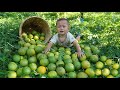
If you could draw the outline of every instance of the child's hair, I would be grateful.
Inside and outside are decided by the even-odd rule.
[[[56,26],[58,22],[64,20],[66,20],[68,23],[69,26],[69,22],[68,19],[64,18],[59,18],[56,22]]]

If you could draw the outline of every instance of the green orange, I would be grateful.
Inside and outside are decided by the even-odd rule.
[[[65,65],[65,69],[67,72],[71,72],[75,70],[75,68],[73,64],[72,63],[68,63]]]
[[[13,71],[17,70],[18,65],[14,62],[10,62],[8,65],[8,69],[11,71]]]

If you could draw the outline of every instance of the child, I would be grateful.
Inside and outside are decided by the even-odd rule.
[[[53,36],[50,40],[50,41],[47,46],[44,52],[45,53],[47,53],[49,51],[53,44],[58,44],[56,45],[67,47],[71,47],[72,45],[76,48],[78,57],[81,57],[82,54],[81,49],[79,45],[77,40],[80,40],[80,36],[79,36],[75,39],[73,35],[69,32],[69,25],[68,20],[64,18],[59,18],[61,19],[58,19],[56,23],[57,31],[58,33]]]

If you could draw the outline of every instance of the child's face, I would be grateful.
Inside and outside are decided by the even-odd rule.
[[[57,30],[58,34],[63,35],[65,35],[69,30],[69,26],[67,21],[65,20],[60,20],[62,21],[58,21],[57,24]]]

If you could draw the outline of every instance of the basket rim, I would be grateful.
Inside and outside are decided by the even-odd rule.
[[[28,17],[23,20],[22,21],[19,28],[19,34],[20,38],[22,33],[21,31],[23,30],[21,30],[23,25],[25,21],[30,19],[33,18],[37,18],[43,20],[47,25],[50,31],[50,28],[48,24],[45,20],[40,17],[36,16],[30,16]]]
[[[21,40],[22,38],[22,28],[25,22],[30,19],[35,18],[41,19],[43,22],[44,23],[48,26],[49,31],[45,37],[45,39],[47,35],[48,39],[45,40],[45,42],[48,42],[49,39],[52,35],[49,25],[46,20],[45,20],[38,16],[30,16],[26,18],[22,20],[22,21],[19,28],[19,36]],[[50,36],[48,38],[48,33]]]

